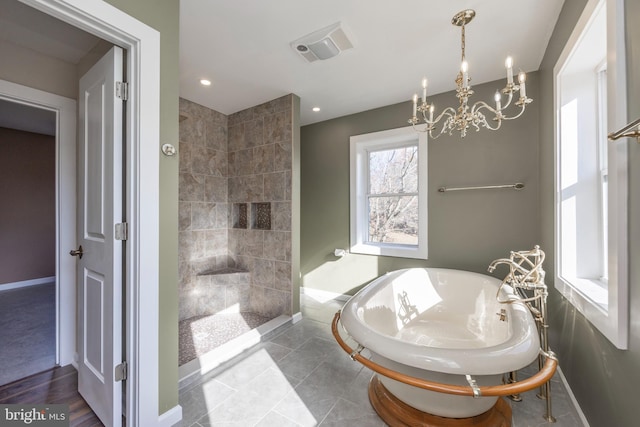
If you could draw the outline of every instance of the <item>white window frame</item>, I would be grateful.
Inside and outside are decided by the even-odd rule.
[[[607,114],[607,61],[605,60],[596,68],[597,93],[598,105],[597,118],[598,176],[598,188],[600,204],[599,223],[599,232],[601,257],[606,260],[608,251],[608,213],[607,209],[608,203],[608,167],[607,152],[609,143],[608,140],[606,123],[608,119]],[[600,279],[604,286],[608,288],[608,263],[604,261]]]
[[[401,128],[354,136],[350,137],[350,233],[351,243],[350,252],[355,253],[408,258],[427,259],[428,255],[427,184],[428,175],[427,140],[427,134],[415,131],[411,126]],[[370,152],[405,147],[414,144],[418,146],[418,241],[417,245],[373,242],[368,242],[369,224],[369,216],[367,206],[367,199],[369,182],[368,161]]]
[[[608,339],[619,349],[628,349],[629,310],[628,257],[628,155],[627,140],[609,142],[607,147],[608,167],[608,248],[607,261],[608,277],[606,289],[606,304],[598,304],[591,296],[596,295],[600,289],[593,280],[569,279],[562,276],[560,205],[562,201],[560,185],[560,153],[561,137],[560,114],[561,104],[560,76],[575,50],[599,7],[606,7],[607,19],[607,119],[609,130],[615,130],[627,124],[626,71],[624,32],[624,0],[589,0],[554,69],[555,184],[555,288],[572,304]]]

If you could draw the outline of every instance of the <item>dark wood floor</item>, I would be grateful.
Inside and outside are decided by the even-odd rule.
[[[38,373],[6,385],[0,386],[0,404],[69,404],[70,427],[98,427],[103,425],[78,392],[78,383],[77,372],[72,365],[57,367],[44,372]]]

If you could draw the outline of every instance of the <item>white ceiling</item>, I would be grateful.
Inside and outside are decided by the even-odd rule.
[[[55,136],[56,132],[57,118],[56,113],[50,110],[34,107],[0,98],[0,127],[48,135]]]
[[[75,65],[99,42],[99,38],[21,3],[16,0],[0,0],[0,41],[6,41],[64,61]]]
[[[99,42],[99,38],[21,3],[16,0],[0,0],[0,43],[11,43],[72,64],[76,64]],[[0,127],[8,128],[50,135],[55,135],[56,129],[56,114],[49,110],[38,108],[0,98]],[[2,61],[8,60],[4,57]]]
[[[460,29],[450,24],[453,14],[469,7],[477,11],[477,16],[466,28],[467,58],[473,85],[504,77],[504,60],[507,55],[513,56],[516,70],[537,71],[564,0],[403,0],[397,3],[386,0],[180,0],[180,96],[227,114],[233,113],[290,93],[300,95],[302,125],[409,100],[420,88],[422,76],[429,77],[429,94],[452,91],[460,60]],[[75,64],[98,42],[97,38],[13,0],[0,0],[0,41],[8,41]],[[291,48],[290,42],[340,20],[346,28],[356,47],[328,60],[307,63]],[[214,83],[209,87],[199,85],[200,78],[207,78]],[[322,107],[319,113],[311,112],[313,106]]]
[[[454,80],[460,66],[460,29],[451,24],[451,18],[459,11],[469,8],[476,10],[477,16],[466,28],[466,51],[472,85],[505,77],[504,62],[507,55],[514,57],[514,71],[532,71],[538,69],[564,0],[401,0],[277,0],[182,0],[180,8],[180,96],[226,114],[230,114],[293,92],[301,97],[301,122],[307,124],[408,100],[419,90],[422,77],[428,76],[430,94],[454,90]],[[291,48],[290,42],[339,21],[346,25],[356,47],[328,60],[307,63]],[[211,80],[212,86],[204,87],[198,81],[203,78]],[[312,113],[312,106],[321,106],[321,113]]]

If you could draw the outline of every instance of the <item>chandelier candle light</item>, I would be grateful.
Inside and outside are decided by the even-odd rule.
[[[434,119],[435,105],[427,102],[427,90],[428,82],[426,77],[422,79],[422,100],[420,104],[416,93],[413,97],[413,115],[408,121],[418,132],[428,132],[430,138],[435,139],[445,133],[452,135],[453,131],[459,131],[463,139],[466,135],[467,131],[472,125],[478,131],[482,127],[492,130],[499,130],[503,120],[516,119],[522,115],[527,105],[534,100],[526,96],[526,73],[520,72],[518,76],[518,84],[514,84],[513,67],[513,61],[511,57],[507,57],[505,64],[507,75],[507,84],[502,90],[503,94],[507,95],[507,101],[503,106],[500,91],[495,91],[495,108],[480,100],[469,107],[469,98],[475,92],[471,89],[469,74],[469,65],[465,58],[465,27],[475,16],[475,10],[468,9],[456,14],[452,19],[452,24],[461,27],[461,42],[462,58],[460,70],[456,79],[456,96],[459,100],[459,108],[447,107]],[[509,117],[503,113],[511,104],[514,94],[519,90],[519,98],[514,104],[521,109],[516,115]],[[493,126],[488,122],[483,110],[495,115],[492,120],[496,122]],[[417,112],[421,113],[425,125],[419,126],[420,121],[417,116]],[[439,131],[435,128],[441,122],[441,127]]]

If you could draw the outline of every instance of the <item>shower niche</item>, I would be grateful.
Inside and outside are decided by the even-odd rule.
[[[232,206],[232,218],[233,228],[240,229],[247,229],[248,223],[248,203],[234,203]]]
[[[267,202],[262,203],[252,203],[251,212],[251,228],[261,230],[271,230],[271,203]]]
[[[232,220],[233,228],[238,229],[245,229],[249,228],[259,230],[271,230],[271,202],[260,202],[258,203],[234,203],[232,206]]]

